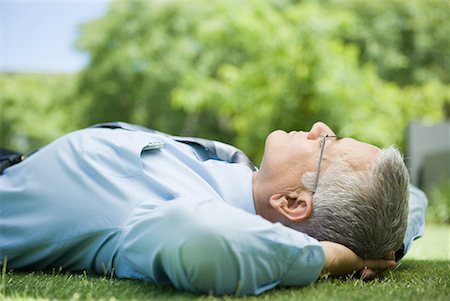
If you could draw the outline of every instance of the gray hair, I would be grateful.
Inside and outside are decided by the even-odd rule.
[[[310,219],[300,222],[288,222],[287,226],[307,234],[319,240],[336,242],[346,246],[363,258],[382,258],[388,250],[397,250],[401,247],[407,226],[408,204],[409,195],[408,191],[409,175],[400,153],[393,145],[381,151],[368,169],[363,171],[353,171],[349,166],[342,162],[333,163],[320,177],[319,184],[312,200],[313,206],[313,212]],[[302,184],[305,189],[312,191],[316,174],[309,172],[302,177]]]

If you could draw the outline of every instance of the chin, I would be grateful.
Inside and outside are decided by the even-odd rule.
[[[268,135],[266,139],[266,147],[268,143],[273,143],[273,139],[278,140],[283,137],[285,137],[287,136],[287,132],[283,130],[275,130]]]
[[[283,130],[279,129],[278,129],[274,131],[269,134],[270,135],[276,135],[283,134],[283,135],[287,134],[287,132]]]

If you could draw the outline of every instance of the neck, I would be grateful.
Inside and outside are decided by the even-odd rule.
[[[260,184],[258,176],[259,175],[258,171],[254,171],[252,177],[252,184],[253,200],[255,209],[257,214],[260,215],[261,215],[261,209],[262,211],[261,205],[261,201],[262,201],[261,197],[260,188]]]
[[[269,200],[270,196],[268,190],[269,185],[264,182],[259,171],[255,171],[252,176],[252,182],[253,200],[255,208],[257,214],[267,219],[267,213],[273,209],[269,204]]]

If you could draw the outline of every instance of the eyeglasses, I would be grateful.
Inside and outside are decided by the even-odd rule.
[[[337,136],[333,135],[327,135],[329,134],[322,136],[322,144],[321,148],[320,155],[317,167],[317,171],[316,178],[314,186],[312,193],[313,194],[315,193],[318,185],[320,170],[321,163],[325,146],[326,140],[331,138],[332,139],[337,139],[335,140],[341,139]]]

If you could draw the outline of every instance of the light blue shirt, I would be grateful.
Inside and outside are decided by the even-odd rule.
[[[178,142],[160,134],[118,129],[91,128],[75,132],[62,137],[19,164],[8,168],[0,179],[0,261],[7,257],[9,268],[42,269],[52,267],[61,267],[71,270],[91,270],[124,278],[141,279],[160,284],[172,284],[177,288],[195,292],[222,294],[259,294],[278,285],[304,286],[316,281],[324,265],[324,252],[317,240],[277,223],[273,224],[255,214],[252,191],[252,171],[243,165],[205,158],[202,149]],[[424,195],[417,194],[412,199],[414,204],[405,242],[406,250],[414,238],[423,231]]]
[[[408,226],[405,235],[403,246],[403,256],[409,250],[414,240],[423,236],[425,228],[425,213],[428,203],[427,198],[423,191],[414,186],[410,183],[409,188],[410,196],[409,201],[409,205]]]
[[[279,285],[307,285],[318,279],[324,263],[324,253],[317,240],[279,224],[273,224],[255,214],[252,191],[252,171],[247,166],[215,160],[202,160],[202,151],[159,134],[117,129],[100,129],[84,129],[64,136],[17,165],[8,168],[0,179],[0,260],[7,256],[9,268],[41,269],[60,266],[70,270],[86,269],[108,274],[113,272],[120,278],[142,279],[156,283],[172,284],[178,288],[195,292],[257,294]]]

